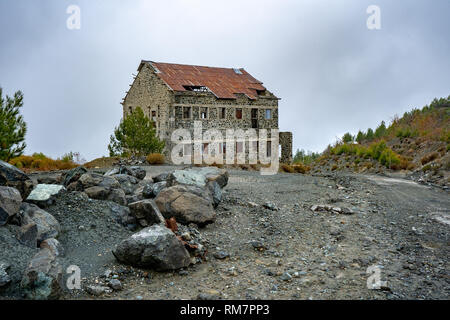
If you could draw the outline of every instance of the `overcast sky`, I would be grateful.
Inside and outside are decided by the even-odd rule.
[[[321,151],[343,133],[376,126],[381,120],[390,121],[394,115],[429,103],[433,98],[450,95],[450,0],[391,1],[371,0],[326,1],[310,0],[285,1],[239,0],[216,1],[211,0],[125,1],[103,0],[73,1],[51,0],[0,0],[0,85],[10,96],[18,89],[25,94],[23,113],[28,126],[26,153],[41,152],[56,158],[69,151],[78,151],[88,160],[107,154],[109,137],[122,115],[121,101],[141,60],[225,67],[243,67],[279,97],[280,130],[294,132],[294,148]],[[65,11],[73,3],[81,8],[81,30],[69,30],[65,24],[69,16]],[[370,4],[381,8],[381,30],[369,30],[365,22],[369,16],[365,11]]]

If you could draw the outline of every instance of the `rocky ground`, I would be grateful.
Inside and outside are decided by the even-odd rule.
[[[66,253],[61,259],[64,272],[70,264],[80,267],[83,288],[89,285],[109,285],[117,289],[95,293],[82,290],[65,291],[62,299],[448,299],[450,291],[449,253],[450,201],[447,191],[395,177],[348,174],[340,172],[322,176],[280,173],[273,176],[262,176],[256,171],[229,170],[229,184],[224,188],[222,201],[216,209],[216,221],[201,228],[180,226],[179,234],[187,230],[207,249],[205,256],[195,259],[196,263],[180,270],[164,272],[126,266],[117,262],[111,251],[117,244],[135,232],[118,222],[116,204],[108,201],[89,199],[80,192],[62,194],[45,210],[56,218],[62,227],[59,239]],[[20,279],[20,274],[37,250],[24,247],[18,248],[14,241],[14,226],[0,227],[0,237],[4,244],[0,250],[2,260],[9,260],[12,266],[9,273],[13,281]],[[377,290],[368,290],[367,279],[374,275],[371,266],[379,266],[381,280],[386,282]],[[145,167],[148,178],[177,168],[168,166]],[[21,298],[20,293],[14,285],[0,293],[3,298]],[[10,254],[14,246],[16,254]]]

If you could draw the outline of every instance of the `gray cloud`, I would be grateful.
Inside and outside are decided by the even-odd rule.
[[[424,1],[330,1],[206,1],[198,0],[160,1],[26,1],[3,0],[0,4],[0,84],[9,95],[20,88],[25,94],[24,116],[29,125],[27,153],[40,151],[56,158],[69,150],[81,152],[88,160],[106,154],[109,136],[120,120],[122,112],[120,102],[141,59],[179,63],[231,67],[243,67],[280,97],[280,129],[294,132],[294,147],[321,151],[340,134],[376,126],[382,120],[388,120],[394,115],[427,104],[432,98],[449,95],[450,44],[448,40],[450,0]],[[66,28],[66,8],[71,3],[81,7],[82,30],[71,31]],[[366,28],[366,9],[371,3],[381,7],[381,30],[371,31]]]

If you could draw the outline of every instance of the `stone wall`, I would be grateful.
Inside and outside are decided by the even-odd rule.
[[[280,162],[282,163],[286,163],[288,164],[292,162],[292,133],[290,132],[280,132],[279,135],[279,143],[281,146],[281,151]]]

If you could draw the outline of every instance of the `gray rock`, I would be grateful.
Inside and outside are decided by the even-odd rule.
[[[278,211],[279,209],[276,205],[270,202],[266,202],[263,206],[264,208],[274,211]]]
[[[23,276],[21,283],[21,287],[27,298],[36,300],[49,299],[58,299],[62,293],[62,268],[58,261],[57,257],[48,249],[45,248],[40,250],[31,260]]]
[[[126,195],[130,195],[134,193],[138,186],[138,179],[133,176],[128,175],[124,174],[117,174],[111,176],[116,179],[119,183],[121,188],[125,193]]]
[[[5,262],[0,262],[0,288],[4,287],[10,283],[11,281],[11,279],[7,272],[7,271],[10,267],[10,265]]]
[[[135,218],[139,220],[141,219],[145,219],[149,225],[157,223],[165,224],[165,220],[160,211],[158,207],[152,199],[146,199],[129,204],[129,206],[131,213]]]
[[[163,182],[154,183],[152,187],[152,191],[151,196],[152,194],[151,198],[153,198],[157,197],[160,192],[165,188],[167,187],[167,182],[165,181],[161,181]]]
[[[159,224],[155,224],[142,230],[119,243],[113,251],[113,253],[117,260],[126,264],[138,267],[153,268],[159,271],[180,269],[189,265],[191,260],[189,254],[182,244],[171,230]]]
[[[217,208],[222,199],[222,190],[219,185],[216,181],[209,181],[207,184],[207,188],[211,194],[213,200],[213,204],[214,208]]]
[[[228,252],[222,250],[217,252],[216,252],[213,254],[216,259],[222,260],[228,258],[230,256]]]
[[[20,193],[23,200],[27,197],[33,188],[34,185],[32,180],[24,173],[20,170],[14,166],[10,165],[10,164],[0,160],[0,186],[6,186],[16,188]]]
[[[199,187],[205,187],[207,182],[206,175],[198,170],[190,169],[184,169],[182,170],[176,170],[169,174],[167,181],[169,186],[173,186],[178,184],[189,185],[193,185]]]
[[[288,281],[292,280],[292,276],[287,272],[283,273],[280,277],[280,279],[284,281]]]
[[[19,212],[22,199],[21,195],[17,189],[10,187],[0,186],[0,226],[2,226],[9,222]]]
[[[100,296],[106,293],[110,293],[113,291],[109,288],[104,286],[96,285],[90,285],[85,288],[85,290],[90,294],[96,296]]]
[[[126,205],[127,201],[125,193],[122,189],[113,189],[105,187],[99,186],[91,186],[93,187],[86,188],[84,191],[89,198],[100,200],[107,200],[115,202],[121,205]]]
[[[42,241],[51,238],[55,238],[60,234],[61,228],[58,221],[50,214],[35,205],[23,202],[20,209],[19,218],[21,225],[35,224],[37,228],[37,240],[39,246]]]
[[[65,187],[61,185],[51,184],[38,184],[32,191],[29,195],[26,200],[28,202],[33,203],[41,207],[45,207],[54,203],[56,196],[61,193],[66,191]]]
[[[63,175],[61,174],[47,174],[43,176],[38,176],[37,179],[38,184],[57,184],[57,185],[62,183]]]
[[[179,222],[185,224],[194,223],[201,226],[215,221],[216,215],[212,205],[213,201],[209,191],[192,185],[176,185],[171,187],[163,189],[156,198],[155,201],[163,216],[167,219],[174,217]]]
[[[138,166],[133,166],[129,168],[129,171],[131,171],[132,175],[133,176],[140,180],[143,180],[145,178],[146,174],[146,170]]]
[[[120,188],[120,185],[118,181],[112,177],[106,176],[100,174],[94,173],[85,173],[79,178],[78,182],[81,183],[83,189],[86,189],[90,187],[97,186],[102,187],[106,189],[116,189]]]
[[[54,238],[50,238],[41,242],[40,247],[42,249],[46,248],[50,250],[56,257],[63,256],[64,256],[64,249],[60,242]]]
[[[155,183],[165,181],[168,179],[169,174],[170,173],[166,172],[153,177],[153,180]]]
[[[17,234],[17,238],[20,243],[31,248],[36,248],[38,245],[38,229],[36,224],[34,223],[29,223],[31,224],[23,225],[18,229]]]
[[[108,284],[110,288],[111,288],[115,291],[119,291],[123,289],[122,283],[117,279],[111,279]]]
[[[113,168],[104,173],[105,176],[111,176],[115,175],[120,174],[120,171],[118,167],[114,167],[116,168]]]
[[[75,168],[68,171],[63,177],[63,185],[66,186],[66,187],[75,182],[84,174],[87,173],[87,169],[81,166],[76,168]]]
[[[155,197],[153,192],[153,188],[154,184],[149,182],[142,187],[142,197],[146,199],[150,199]]]

